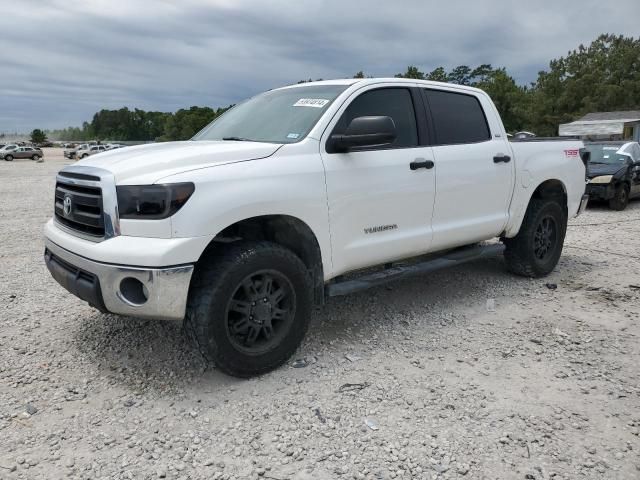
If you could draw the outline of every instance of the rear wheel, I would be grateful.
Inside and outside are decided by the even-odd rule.
[[[11,155],[7,155],[4,157],[5,161],[13,161],[13,158],[15,158]]]
[[[629,187],[625,184],[621,184],[617,186],[617,187],[613,198],[609,200],[609,207],[614,210],[620,211],[624,210],[627,206],[629,201]]]
[[[240,377],[249,377],[270,371],[284,363],[295,351],[303,339],[309,324],[312,301],[312,285],[305,266],[301,260],[289,250],[271,242],[242,242],[235,245],[228,245],[210,254],[196,272],[192,283],[185,322],[186,331],[195,341],[203,355],[225,373]]]
[[[556,266],[562,252],[567,223],[567,217],[564,207],[555,199],[532,199],[519,232],[514,238],[505,239],[505,260],[510,271],[521,276],[534,277],[539,277],[549,274]]]

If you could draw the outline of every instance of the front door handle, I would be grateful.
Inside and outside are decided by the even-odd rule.
[[[416,159],[410,163],[410,169],[412,170],[416,170],[420,168],[430,169],[434,167],[434,162],[430,160],[418,159]]]
[[[501,162],[506,163],[510,162],[511,159],[510,156],[502,154],[497,154],[497,155],[493,157],[494,164],[495,163],[499,163]]]

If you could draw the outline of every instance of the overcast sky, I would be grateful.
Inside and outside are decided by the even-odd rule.
[[[351,77],[358,69],[375,76],[392,76],[412,64],[427,72],[440,65],[448,68],[462,64],[473,66],[484,63],[505,67],[521,84],[535,80],[538,70],[547,68],[548,62],[605,32],[635,36],[640,35],[640,0],[592,1],[531,0],[526,2],[391,0],[350,1],[346,0],[265,1],[261,0],[0,0],[0,132],[25,132],[35,128],[54,128],[80,124],[102,108],[138,107],[147,110],[172,111],[193,105],[226,106],[255,93],[303,79]]]

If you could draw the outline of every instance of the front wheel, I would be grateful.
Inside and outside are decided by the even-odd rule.
[[[312,302],[312,288],[310,278],[302,261],[288,249],[272,242],[239,242],[238,244],[222,246],[201,260],[202,264],[195,272],[191,287],[185,320],[185,329],[198,346],[203,356],[227,374],[240,377],[249,377],[271,371],[286,362],[299,346],[308,328]]]
[[[617,187],[613,198],[609,200],[609,207],[614,210],[618,211],[622,211],[627,207],[629,200],[629,187],[625,184],[621,184],[617,186]]]
[[[40,158],[41,157],[37,155],[33,155],[32,158],[33,161],[38,161]]]
[[[13,156],[11,155],[7,155],[4,157],[5,161],[13,161]]]
[[[509,270],[518,275],[529,277],[539,277],[547,275],[555,268],[561,255],[567,226],[567,215],[562,205],[555,199],[532,199],[524,218],[523,223],[517,235],[513,238],[504,239],[505,247],[505,259]]]

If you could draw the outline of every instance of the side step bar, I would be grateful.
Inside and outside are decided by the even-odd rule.
[[[408,265],[400,265],[352,279],[341,281],[327,285],[325,290],[328,297],[341,296],[385,284],[399,279],[422,274],[454,266],[478,259],[495,256],[504,252],[504,244],[490,244],[488,245],[475,245],[452,250],[440,256],[421,262]]]

